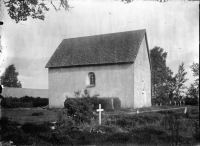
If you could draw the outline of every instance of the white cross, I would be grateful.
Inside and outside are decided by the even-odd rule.
[[[101,104],[99,104],[99,109],[97,109],[97,112],[99,112],[99,125],[101,125],[101,112],[105,110],[103,109],[101,109]]]

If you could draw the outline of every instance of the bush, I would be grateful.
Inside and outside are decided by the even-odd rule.
[[[103,98],[91,97],[73,98],[69,98],[67,97],[64,103],[64,107],[68,110],[67,111],[68,116],[70,116],[77,122],[75,123],[85,122],[89,122],[91,117],[93,117],[93,110],[95,110],[99,108],[99,104],[101,104],[101,107],[105,110],[112,110],[112,103],[111,98]],[[113,106],[117,108],[115,109],[120,109],[121,107],[121,103],[119,99],[120,98],[113,98],[114,104]]]
[[[3,106],[1,107],[8,108],[17,108],[22,107],[26,108],[30,107],[28,108],[32,107],[33,107],[33,103],[31,102],[22,102],[17,98],[4,98],[2,101],[1,105]]]
[[[185,98],[185,105],[198,105],[198,99],[194,98],[187,98],[189,97]]]
[[[4,98],[3,99],[1,103],[2,107],[7,108],[12,108],[27,107],[25,108],[30,107],[28,108],[33,107],[38,107],[47,106],[48,104],[48,100],[47,98],[43,98],[37,97],[37,98],[26,96],[19,98],[14,97],[10,97]]]
[[[48,104],[48,98],[44,98],[36,97],[38,98],[27,96],[25,96],[18,99],[22,102],[32,102],[33,103],[33,107],[38,107],[47,106]]]
[[[67,110],[67,114],[73,118],[76,122],[77,123],[85,122],[89,122],[91,117],[92,117],[93,113],[92,106],[93,108],[93,104],[91,103],[91,99],[89,98],[66,98],[65,103],[64,101],[64,105]]]
[[[101,108],[105,110],[112,110],[112,103],[111,98],[99,98],[97,99],[97,103],[98,104],[94,105],[95,109],[98,109],[99,108],[99,104],[101,104]]]

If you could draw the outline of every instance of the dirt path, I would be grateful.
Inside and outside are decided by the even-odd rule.
[[[125,112],[122,114],[131,114],[129,115],[133,114],[131,115],[144,113],[153,112],[161,111],[174,110],[183,109],[183,113],[184,111],[184,109],[189,107],[184,106],[186,107],[169,108],[165,109],[155,109],[143,111],[144,110],[140,111],[139,109],[134,111],[129,112]],[[105,115],[116,115],[120,113],[118,113],[102,113]]]

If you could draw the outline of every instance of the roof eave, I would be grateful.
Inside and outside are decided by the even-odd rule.
[[[116,65],[120,64],[118,65],[125,64],[131,64],[135,62],[132,61],[128,61],[126,62],[122,62],[112,63],[108,63],[94,64],[90,64],[76,65],[61,66],[50,66],[50,67],[46,65],[45,68],[50,68],[48,69],[53,68],[64,68],[79,67],[83,67],[92,66],[96,66],[111,65]]]

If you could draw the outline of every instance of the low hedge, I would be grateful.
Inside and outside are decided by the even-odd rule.
[[[21,102],[15,101],[4,99],[3,98],[1,105],[2,103],[2,107],[7,108],[17,108],[21,107],[28,108],[33,107],[33,103],[31,102]]]
[[[12,108],[25,107],[27,108],[30,107],[28,108],[33,107],[40,107],[47,106],[48,104],[48,98],[44,98],[36,97],[38,98],[26,96],[20,98],[12,97],[3,98],[1,103],[2,107],[7,108]]]

